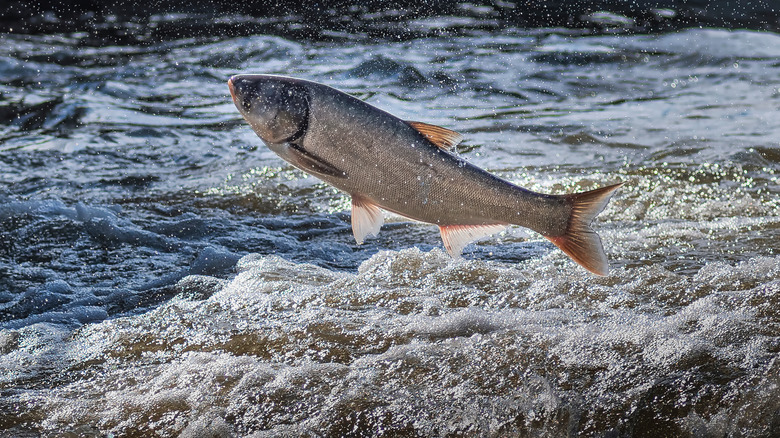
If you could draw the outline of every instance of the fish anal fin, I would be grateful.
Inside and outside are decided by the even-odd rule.
[[[462,135],[454,131],[438,126],[421,122],[411,121],[406,122],[432,143],[443,150],[448,150],[459,144],[463,139]]]
[[[346,178],[347,174],[321,158],[309,152],[301,146],[295,143],[289,143],[288,155],[292,164],[301,169],[307,172],[330,176],[340,178]]]
[[[439,226],[441,235],[445,248],[452,257],[459,257],[465,247],[470,243],[482,237],[488,236],[502,231],[508,226],[505,224],[489,224],[485,225],[455,225]]]
[[[608,274],[609,264],[599,236],[590,226],[593,220],[606,206],[613,194],[623,183],[617,184],[586,192],[564,195],[571,206],[571,213],[565,233],[557,236],[544,236],[575,261],[589,271],[597,275],[604,276]]]
[[[383,214],[379,207],[371,202],[359,196],[352,195],[352,204],[351,221],[353,234],[358,244],[362,244],[367,236],[377,236],[383,223]]]

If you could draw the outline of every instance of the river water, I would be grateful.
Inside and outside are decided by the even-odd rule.
[[[565,29],[445,31],[466,19],[424,18],[409,23],[421,36],[397,42],[357,34],[299,41],[276,36],[200,37],[117,45],[96,42],[86,33],[51,35],[3,34],[0,52],[0,427],[0,436],[464,436],[779,436],[780,420],[780,35],[768,32],[691,29],[655,35],[596,35]],[[350,231],[348,197],[287,165],[266,148],[236,112],[225,83],[229,75],[248,72],[284,74],[327,83],[405,119],[438,124],[465,134],[457,153],[473,163],[529,189],[560,194],[626,181],[595,224],[611,261],[610,276],[597,277],[580,268],[540,236],[516,227],[467,247],[461,260],[444,253],[436,227],[389,216],[379,236],[357,247]]]

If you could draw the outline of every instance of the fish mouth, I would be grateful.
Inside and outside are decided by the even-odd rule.
[[[235,92],[235,88],[233,82],[233,77],[230,77],[227,82],[231,96],[234,102],[237,102],[237,100]]]

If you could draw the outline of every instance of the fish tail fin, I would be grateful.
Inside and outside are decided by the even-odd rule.
[[[554,236],[544,236],[553,243],[576,262],[592,273],[602,276],[607,275],[609,268],[609,264],[599,236],[590,226],[595,217],[605,208],[613,194],[624,183],[619,183],[590,191],[572,194],[564,195],[571,205],[571,211],[566,231],[562,235]]]

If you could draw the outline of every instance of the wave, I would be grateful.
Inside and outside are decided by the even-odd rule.
[[[239,260],[236,278],[226,281],[211,277],[184,277],[177,287],[185,294],[143,314],[105,320],[68,334],[42,323],[3,333],[5,355],[1,356],[6,382],[47,379],[51,369],[102,369],[51,389],[22,396],[35,416],[45,417],[43,430],[58,430],[64,425],[121,434],[142,431],[168,436],[212,429],[244,434],[262,430],[274,433],[359,430],[372,435],[380,430],[438,436],[468,429],[476,433],[557,433],[573,429],[585,432],[594,422],[608,421],[600,427],[631,435],[660,426],[677,433],[719,429],[727,417],[730,431],[768,431],[772,420],[762,416],[774,403],[772,338],[778,335],[771,324],[780,286],[780,257],[753,258],[738,264],[711,262],[691,278],[656,266],[617,271],[616,276],[593,283],[580,270],[563,268],[552,274],[550,264],[532,261],[516,266],[480,261],[452,261],[440,250],[427,252],[411,249],[398,252],[382,252],[363,263],[357,273],[345,273],[270,256],[249,255]],[[36,366],[19,368],[22,358]]]

